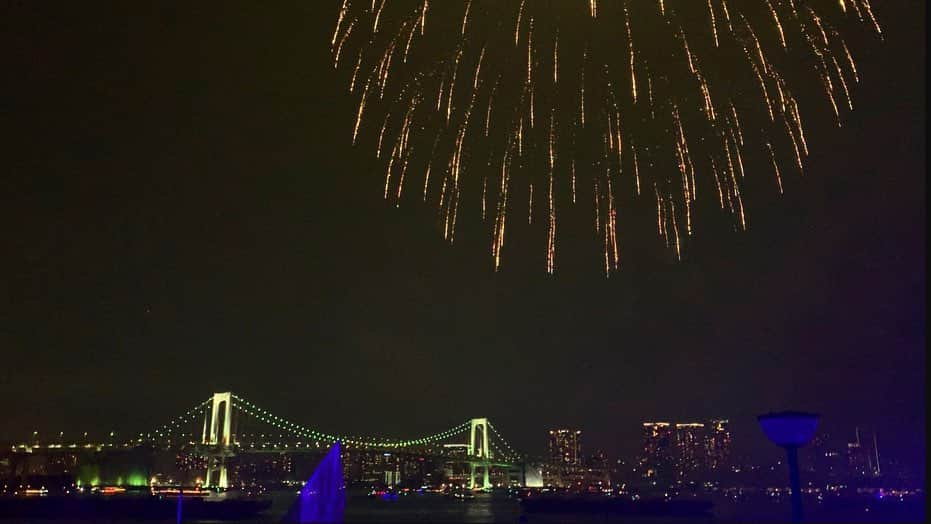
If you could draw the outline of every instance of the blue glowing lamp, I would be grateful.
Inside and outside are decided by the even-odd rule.
[[[814,436],[819,420],[819,415],[810,413],[789,411],[770,413],[758,416],[759,423],[768,439],[786,450],[790,479],[792,511],[792,522],[801,522],[803,517],[802,512],[801,485],[799,476],[798,455],[798,448],[808,443]]]
[[[758,416],[758,421],[769,440],[782,447],[799,447],[808,443],[814,436],[820,418],[818,414],[788,411],[765,414]]]

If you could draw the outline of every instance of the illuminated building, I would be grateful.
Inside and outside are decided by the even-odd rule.
[[[581,431],[573,429],[554,429],[549,431],[548,454],[548,460],[543,473],[545,485],[561,487],[570,487],[581,483],[580,477],[583,467],[581,456]]]
[[[559,429],[549,431],[549,455],[551,464],[574,465],[576,466],[581,465],[581,448],[580,444],[581,430]]]
[[[609,462],[605,454],[600,451],[596,451],[587,458],[581,477],[581,487],[589,491],[602,491],[611,488],[611,479]]]
[[[249,485],[278,482],[291,479],[294,473],[294,462],[292,456],[287,453],[276,453],[267,455],[245,455],[237,457],[231,464],[231,477],[240,483]]]
[[[712,419],[705,424],[706,429],[705,436],[705,467],[710,471],[714,471],[720,468],[726,468],[730,457],[731,437],[728,428],[729,421],[725,419]]]
[[[176,456],[176,468],[180,471],[189,472],[202,470],[206,468],[206,458],[198,453],[185,450],[186,451],[180,451]]]
[[[676,461],[677,465],[676,472],[677,479],[682,480],[692,475],[705,463],[707,439],[705,431],[705,424],[699,423],[677,423],[675,427],[676,449]]]
[[[402,477],[401,472],[403,459],[400,455],[376,450],[353,450],[349,454],[349,460],[343,460],[351,463],[350,474],[346,479],[368,485],[389,486],[400,484]]]
[[[640,461],[640,469],[644,478],[656,484],[666,484],[672,481],[674,466],[674,460],[675,442],[672,425],[667,422],[644,422],[642,426],[643,432],[643,440]]]
[[[681,482],[698,480],[699,475],[726,467],[730,452],[731,438],[728,429],[728,421],[723,419],[713,419],[706,422],[645,422],[642,427],[643,435],[642,451],[639,459],[641,476],[655,485],[667,485],[675,481]]]

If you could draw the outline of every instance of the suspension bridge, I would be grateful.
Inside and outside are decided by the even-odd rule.
[[[458,464],[465,469],[465,484],[472,489],[492,489],[492,471],[499,478],[504,477],[508,485],[524,485],[524,459],[498,431],[488,418],[473,418],[439,432],[407,439],[357,436],[325,432],[278,416],[231,392],[218,392],[156,429],[138,435],[137,443],[193,444],[206,461],[204,483],[206,487],[227,488],[231,485],[228,464],[233,457],[251,454],[301,452],[327,449],[333,443],[339,441],[346,453],[362,452],[406,453],[429,457],[441,462]],[[190,428],[199,423],[201,427],[199,438]],[[264,427],[268,432],[247,431]]]

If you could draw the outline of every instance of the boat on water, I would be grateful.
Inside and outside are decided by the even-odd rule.
[[[398,498],[398,491],[390,488],[374,488],[368,492],[367,496],[370,498],[374,498],[386,501],[396,501]]]
[[[445,496],[457,500],[465,501],[472,500],[476,499],[475,493],[471,490],[466,489],[462,488],[457,488],[451,489],[445,492]]]

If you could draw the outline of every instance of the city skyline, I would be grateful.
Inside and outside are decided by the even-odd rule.
[[[60,433],[44,439],[39,434],[0,452],[0,475],[44,475],[52,479],[72,477],[77,484],[121,483],[129,479],[130,485],[144,485],[149,481],[172,484],[172,475],[181,475],[206,486],[230,486],[253,478],[265,483],[293,482],[296,464],[305,469],[336,440],[340,441],[347,455],[345,474],[353,483],[415,486],[444,482],[469,483],[484,476],[486,485],[521,485],[585,491],[656,489],[695,489],[688,486],[761,488],[760,483],[778,482],[781,460],[772,461],[732,456],[731,449],[733,441],[726,419],[684,422],[642,421],[642,448],[636,457],[608,457],[598,449],[587,450],[583,443],[583,430],[566,427],[546,430],[547,450],[543,457],[516,451],[487,418],[474,419],[439,433],[403,441],[377,436],[361,437],[329,435],[282,418],[231,392],[219,393],[153,430],[128,437],[111,431],[103,440],[85,433],[79,442]],[[806,476],[817,485],[836,486],[899,489],[915,487],[920,480],[915,469],[892,458],[882,470],[876,431],[869,436],[857,426],[853,442],[839,442],[820,430],[802,452]],[[487,474],[482,468],[463,469],[462,464],[490,459],[493,466]],[[154,457],[165,452],[178,453],[176,467]],[[104,470],[92,465],[101,460],[108,464]],[[474,445],[461,442],[465,438],[475,439]]]
[[[3,89],[10,117],[7,202],[0,209],[7,249],[0,261],[2,275],[0,396],[13,400],[4,409],[0,439],[15,440],[32,432],[138,431],[215,391],[236,391],[301,423],[353,434],[418,435],[476,416],[498,421],[517,447],[545,451],[545,431],[555,427],[580,428],[587,444],[615,456],[633,456],[640,446],[643,420],[694,421],[727,418],[737,455],[779,456],[755,425],[757,414],[793,408],[821,413],[825,431],[847,441],[858,424],[878,433],[883,454],[915,465],[925,461],[925,185],[923,21],[906,2],[876,3],[884,37],[850,35],[861,79],[851,97],[855,108],[839,128],[830,114],[806,113],[811,152],[802,175],[787,176],[784,195],[752,190],[748,231],[732,231],[713,212],[695,211],[700,225],[678,263],[654,232],[655,209],[627,206],[619,231],[625,254],[618,270],[605,279],[597,235],[561,233],[559,267],[551,278],[532,228],[518,230],[536,243],[512,244],[498,273],[489,259],[488,223],[464,218],[452,247],[441,239],[442,222],[431,207],[384,202],[382,160],[351,144],[355,101],[333,67],[329,44],[337,4],[296,2],[265,10],[126,5],[104,12],[80,5],[56,6],[22,3],[10,7],[10,81]],[[589,224],[588,207],[560,215],[560,220]],[[800,101],[823,96],[816,85],[800,87]],[[757,168],[745,176],[754,183],[770,183]],[[759,166],[761,152],[745,160]]]
[[[644,421],[636,423],[643,428],[640,449],[632,454],[613,454],[607,457],[601,449],[582,450],[582,429],[548,429],[546,444],[542,449],[529,448],[519,451],[521,460],[544,465],[543,479],[582,478],[596,456],[601,460],[635,464],[636,477],[655,480],[656,472],[651,469],[659,465],[665,475],[660,478],[681,482],[699,470],[709,473],[747,466],[755,467],[783,460],[778,453],[734,454],[729,419],[712,418],[701,421]],[[13,450],[86,447],[117,447],[134,446],[153,438],[168,438],[179,443],[200,441],[197,417],[186,414],[174,419],[170,425],[148,428],[156,432],[111,431],[85,432],[76,435],[35,430],[24,438],[0,440],[4,444],[11,444]],[[852,428],[853,440],[844,432],[839,436],[821,428],[805,451],[817,468],[834,468],[823,461],[838,456],[845,467],[863,477],[880,477],[881,472],[876,428],[868,433],[859,425]],[[288,427],[291,422],[281,419],[261,431],[239,431],[239,416],[234,415],[229,430],[237,446],[251,447],[257,443],[294,442],[295,438]],[[891,470],[893,477],[914,479],[922,471],[894,452],[884,458],[895,465]],[[318,443],[347,438],[351,444],[358,437],[362,443],[370,438],[390,440],[398,436],[335,437],[321,434],[317,436]],[[222,415],[219,428],[208,427],[208,411],[204,411],[203,439],[216,439],[217,432],[222,430]],[[740,444],[760,436],[755,434],[739,436],[737,450],[746,450]],[[265,412],[253,405],[250,416]],[[659,450],[654,443],[658,438],[666,440]],[[186,422],[189,432],[183,432],[184,424],[175,426],[179,421]],[[270,422],[277,417],[265,411]],[[445,447],[459,447],[465,444],[446,444]],[[861,436],[871,441],[861,443]],[[307,428],[299,424],[291,428]],[[164,435],[167,428],[174,428]]]

